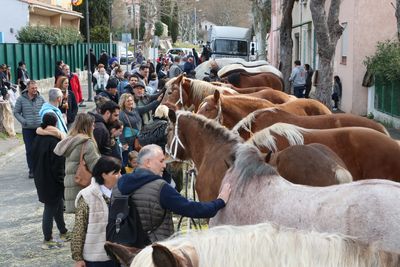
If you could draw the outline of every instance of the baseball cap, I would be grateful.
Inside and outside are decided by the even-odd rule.
[[[145,89],[146,88],[144,84],[140,81],[136,83],[133,87],[134,89],[140,87]]]

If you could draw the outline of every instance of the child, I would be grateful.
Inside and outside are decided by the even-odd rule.
[[[129,152],[128,157],[128,166],[125,166],[125,170],[127,174],[130,173],[131,173],[135,170],[138,165],[137,161],[138,153],[138,152],[134,150],[134,151]]]

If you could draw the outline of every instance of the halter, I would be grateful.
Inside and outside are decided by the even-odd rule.
[[[177,116],[175,125],[174,130],[174,136],[169,147],[166,146],[166,152],[175,160],[177,160],[176,156],[179,145],[184,149],[186,149],[185,148],[179,137],[178,132],[178,125],[179,117],[183,114],[178,114]],[[173,150],[170,150],[170,146],[171,148]]]
[[[183,91],[182,82],[180,82],[179,85],[179,98],[177,102],[174,104],[177,105],[180,103],[182,104],[182,107],[184,107],[183,98]]]
[[[222,125],[223,123],[222,108],[221,99],[219,99],[217,103],[218,111],[217,115],[215,119],[216,121]]]

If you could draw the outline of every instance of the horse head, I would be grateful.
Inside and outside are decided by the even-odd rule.
[[[152,256],[153,262],[155,267],[181,267],[185,266],[190,267],[198,266],[199,259],[195,249],[193,245],[186,244],[178,249],[170,249],[167,247],[156,243],[152,245],[153,252],[152,250]]]
[[[186,155],[185,151],[185,147],[183,143],[179,134],[180,134],[179,126],[179,118],[180,114],[177,115],[175,111],[171,109],[170,108],[168,115],[169,118],[171,123],[169,125],[167,131],[167,139],[166,150],[167,152],[172,158],[177,159],[184,160],[188,159],[188,155]]]
[[[184,74],[182,74],[177,77],[171,79],[166,83],[165,88],[166,86],[166,92],[162,101],[162,105],[163,104],[169,107],[170,109],[177,110],[183,109],[183,108],[186,104],[188,100],[188,96],[187,92],[183,89],[183,85],[182,85],[185,79]]]
[[[221,123],[222,125],[222,117],[221,96],[219,90],[215,90],[214,94],[206,97],[200,106],[198,111],[197,114],[205,116],[207,118],[214,119]]]

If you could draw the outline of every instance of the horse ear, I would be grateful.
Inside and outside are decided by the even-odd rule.
[[[175,83],[181,84],[180,83],[182,82],[184,75],[185,74],[180,74],[175,81]]]
[[[134,258],[142,249],[137,248],[133,247],[129,247],[119,244],[107,241],[106,240],[104,247],[107,253],[110,257],[114,258],[121,263],[126,266],[130,266]]]
[[[155,243],[152,246],[153,250],[152,255],[154,266],[159,267],[178,267],[179,262],[173,252],[172,252],[166,247],[162,245]]]
[[[219,90],[215,90],[214,93],[214,98],[215,102],[218,102],[220,97],[220,93]]]
[[[169,108],[168,115],[168,116],[171,122],[175,124],[176,122],[176,114],[174,110],[170,109]]]

